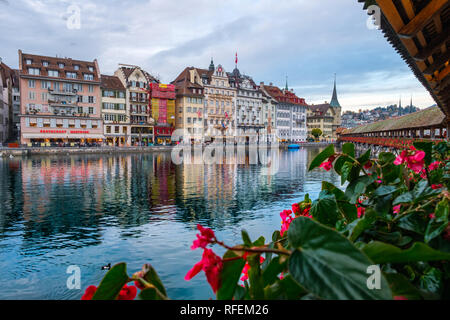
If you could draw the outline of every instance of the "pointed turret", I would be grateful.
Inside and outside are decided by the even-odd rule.
[[[215,70],[214,61],[213,63],[213,58],[211,58],[211,62],[209,67],[209,71],[214,71]]]
[[[288,91],[289,91],[288,84],[288,76],[286,76],[286,83],[285,90]]]
[[[336,83],[336,73],[335,75],[334,86],[332,98],[330,104],[331,108],[332,107],[340,108],[341,107],[338,100],[337,96]]]

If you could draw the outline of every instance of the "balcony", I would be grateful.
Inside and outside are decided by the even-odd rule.
[[[49,88],[48,91],[49,93],[53,95],[72,96],[77,96],[77,91],[78,90],[74,89],[70,91],[56,91]]]

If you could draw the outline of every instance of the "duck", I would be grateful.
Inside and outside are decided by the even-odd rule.
[[[105,265],[101,267],[101,270],[110,270],[111,268],[111,263],[108,263],[108,265]]]

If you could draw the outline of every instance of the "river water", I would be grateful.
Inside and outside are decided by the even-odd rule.
[[[254,240],[262,234],[269,240],[273,231],[280,228],[279,211],[291,208],[291,204],[302,200],[307,192],[314,200],[320,191],[322,179],[339,185],[338,177],[334,173],[321,170],[307,171],[307,164],[322,150],[314,147],[291,151],[279,151],[279,171],[272,175],[263,174],[262,165],[238,164],[207,165],[203,164],[174,165],[170,152],[140,154],[64,155],[6,159],[0,159],[0,278],[2,285],[0,299],[79,299],[89,284],[98,285],[105,272],[100,267],[109,263],[127,262],[129,274],[139,270],[144,263],[152,263],[166,286],[170,299],[207,299],[215,297],[202,272],[190,281],[184,281],[184,275],[201,257],[201,250],[190,251],[190,247],[196,235],[196,225],[200,223],[215,230],[217,237],[232,245],[241,243],[241,229],[246,229]],[[79,266],[81,273],[81,289],[68,289],[66,283],[69,276],[66,272],[69,265]],[[215,248],[216,253],[224,253],[220,248]]]

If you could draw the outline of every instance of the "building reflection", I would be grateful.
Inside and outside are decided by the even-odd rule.
[[[222,228],[252,217],[251,212],[267,207],[283,198],[294,197],[303,192],[308,180],[318,175],[323,179],[322,173],[314,173],[312,177],[305,171],[310,152],[303,149],[291,152],[267,150],[267,155],[278,161],[277,166],[267,169],[253,162],[251,155],[234,153],[226,155],[226,164],[202,164],[202,159],[193,155],[192,162],[176,166],[171,160],[171,153],[157,153],[118,155],[94,155],[34,157],[1,161],[0,167],[2,179],[0,183],[0,198],[1,202],[0,225],[1,235],[17,226],[21,226],[23,233],[23,246],[35,248],[58,248],[62,246],[77,247],[101,243],[106,228],[115,227],[123,231],[123,236],[133,234],[140,227],[156,221],[192,222]]]

